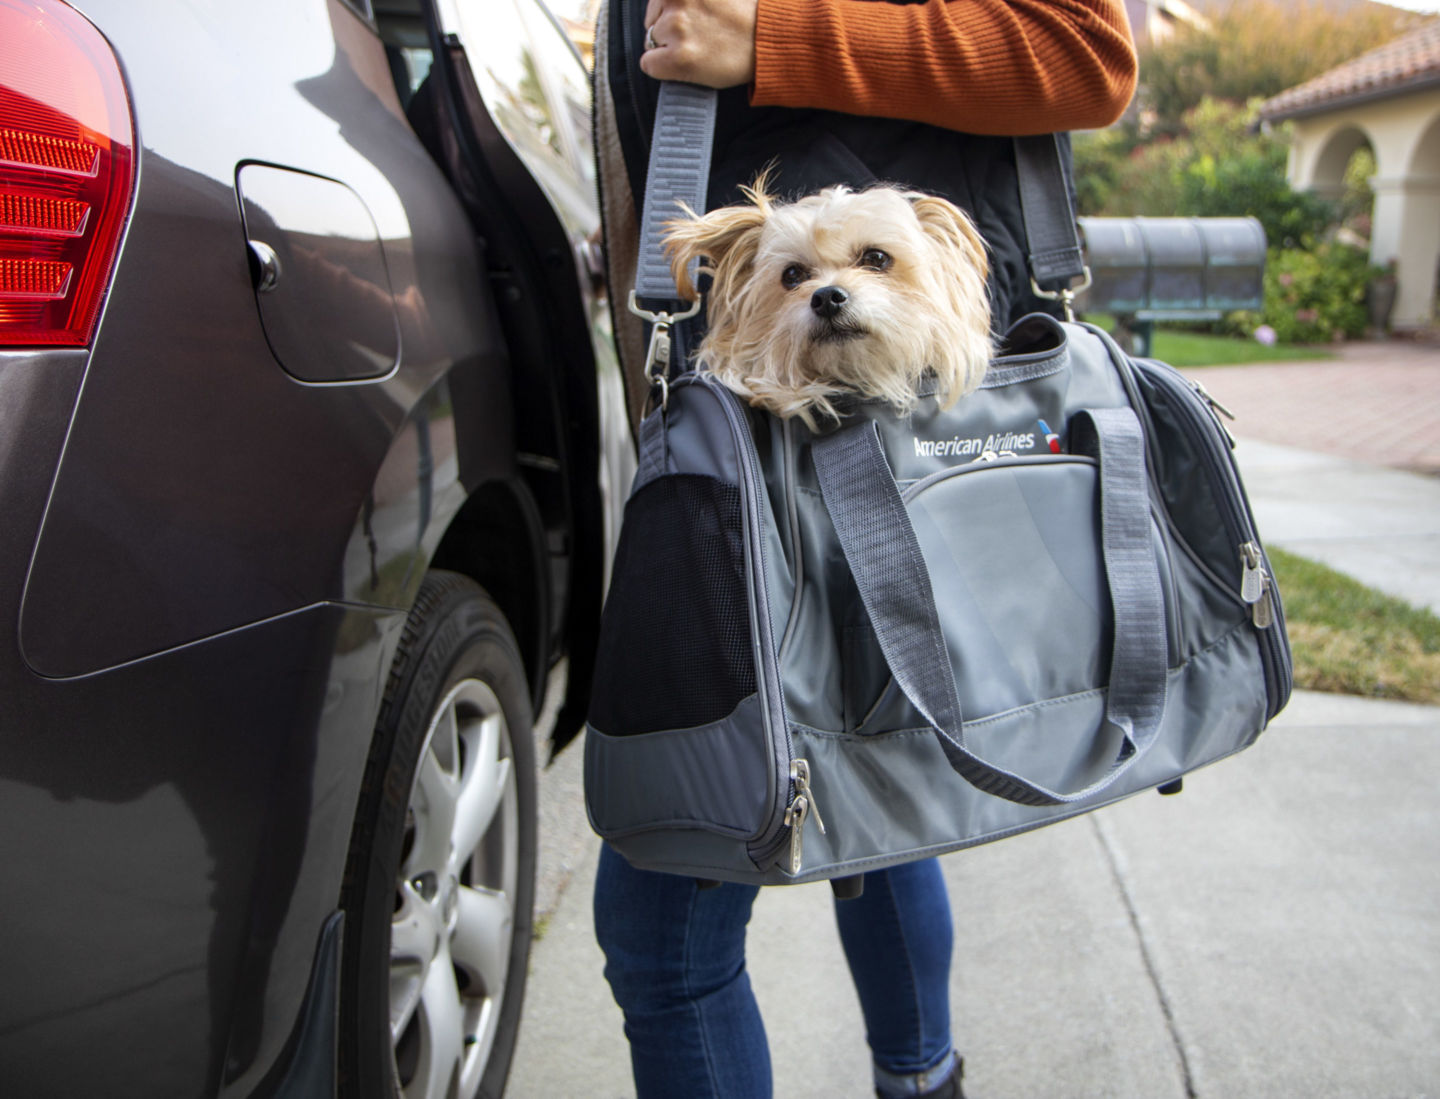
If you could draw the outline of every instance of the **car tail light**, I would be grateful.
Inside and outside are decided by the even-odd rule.
[[[0,0],[0,347],[45,345],[84,346],[91,340],[108,285],[133,192],[133,128],[122,75],[109,44],[89,22],[59,0]]]

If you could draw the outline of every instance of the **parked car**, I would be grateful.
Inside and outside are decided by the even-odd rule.
[[[0,756],[0,1094],[19,1097],[476,1096],[502,1092],[518,1024],[532,925],[536,765],[532,726],[549,682],[562,692],[556,741],[582,721],[615,514],[605,487],[624,484],[632,454],[598,269],[587,72],[543,0],[272,0],[266,3],[0,0]]]

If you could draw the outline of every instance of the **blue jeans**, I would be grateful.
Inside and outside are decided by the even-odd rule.
[[[606,957],[605,975],[624,1014],[638,1099],[767,1099],[771,1094],[771,1069],[765,1032],[744,962],[745,931],[758,888],[727,883],[703,891],[692,878],[635,869],[606,844],[602,849],[594,899],[596,935]],[[837,923],[862,1008],[878,1082],[898,1095],[924,1089],[915,1085],[952,1060],[948,991],[953,932],[948,901],[938,864],[933,859],[867,874],[862,896],[835,903]]]

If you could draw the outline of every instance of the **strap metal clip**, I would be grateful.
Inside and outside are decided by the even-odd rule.
[[[1030,281],[1032,292],[1037,296],[1044,299],[1061,302],[1065,311],[1066,321],[1075,322],[1073,305],[1075,297],[1091,285],[1092,279],[1090,268],[1086,265],[1083,269],[1083,279],[1078,287],[1067,287],[1058,291],[1048,291],[1041,289],[1032,274]]]
[[[636,292],[631,290],[627,306],[631,312],[652,324],[652,330],[646,357],[644,372],[653,387],[660,390],[660,407],[664,408],[668,403],[668,373],[672,349],[671,330],[675,323],[694,316],[700,311],[701,301],[697,299],[687,310],[674,314],[662,311],[654,312],[645,309],[639,305]]]

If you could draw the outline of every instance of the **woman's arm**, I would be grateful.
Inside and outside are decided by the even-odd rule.
[[[923,0],[904,4],[870,0],[705,0],[650,0],[646,19],[663,49],[649,51],[640,64],[650,76],[726,86],[753,81],[750,98],[755,105],[810,107],[924,122],[964,132],[1007,135],[1102,127],[1116,120],[1127,106],[1136,84],[1136,56],[1122,0]],[[745,49],[745,38],[753,34],[753,52]]]

